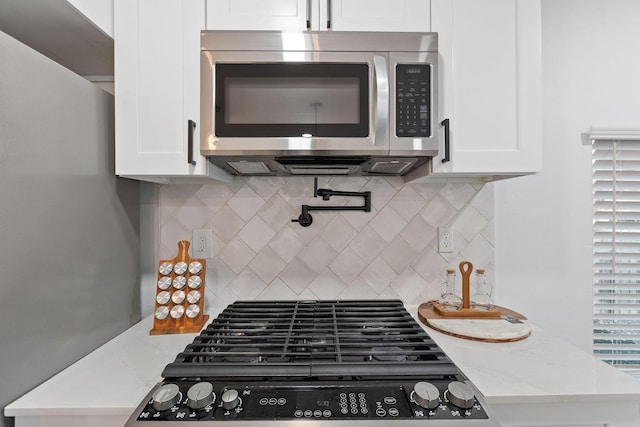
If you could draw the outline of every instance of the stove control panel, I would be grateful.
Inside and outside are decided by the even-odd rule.
[[[474,395],[471,387],[461,381],[422,381],[415,383],[386,383],[382,382],[350,384],[284,383],[245,383],[239,384],[203,381],[197,382],[182,381],[159,384],[150,394],[134,415],[137,422],[152,420],[193,421],[300,419],[330,420],[363,419],[487,419],[487,413]]]

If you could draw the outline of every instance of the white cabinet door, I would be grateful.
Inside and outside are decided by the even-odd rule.
[[[450,161],[444,163],[444,127],[440,128],[440,155],[434,159],[432,177],[475,177],[488,180],[534,173],[541,169],[542,146],[541,135],[541,13],[539,0],[432,0],[432,30],[439,33],[439,120],[449,119],[450,131]]]
[[[311,0],[206,0],[206,28],[212,30],[297,30],[302,31],[310,28],[311,10],[313,6]]]
[[[115,59],[116,147],[116,175],[157,182],[169,182],[176,178],[213,176],[217,171],[199,152],[199,34],[204,25],[204,0],[116,0],[114,4]],[[191,141],[189,134],[189,120],[195,122]],[[189,159],[190,147],[193,153]]]
[[[322,0],[319,11],[320,23],[320,28],[341,31],[370,31],[429,32],[431,27],[430,6],[430,0]]]
[[[430,0],[207,0],[207,30],[299,30],[378,31],[430,31]]]

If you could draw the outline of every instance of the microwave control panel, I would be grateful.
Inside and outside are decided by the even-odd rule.
[[[430,66],[427,64],[396,64],[396,136],[418,138],[431,136],[430,121]]]

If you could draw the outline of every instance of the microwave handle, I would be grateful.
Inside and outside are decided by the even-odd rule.
[[[194,135],[196,124],[194,120],[188,120],[188,139],[187,156],[187,160],[189,164],[196,165],[194,158],[193,160],[194,154],[194,146],[193,148],[194,141]]]
[[[388,137],[389,115],[389,81],[388,70],[386,60],[384,56],[375,55],[373,58],[375,83],[376,85],[375,120],[375,145],[386,145]]]

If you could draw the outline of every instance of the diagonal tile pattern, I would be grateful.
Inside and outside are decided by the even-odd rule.
[[[323,211],[313,212],[313,224],[306,228],[290,221],[300,215],[300,204],[323,205],[361,205],[361,200],[333,197],[329,202],[313,197],[313,178],[238,178],[231,184],[214,182],[200,185],[160,185],[158,193],[160,259],[175,257],[178,240],[191,240],[192,228],[211,228],[214,233],[214,258],[207,263],[207,297],[227,301],[238,299],[270,299],[317,298],[326,299],[399,298],[408,304],[416,304],[437,296],[447,268],[456,268],[460,261],[469,260],[478,268],[486,268],[490,282],[494,271],[493,222],[493,186],[463,183],[438,184],[434,183],[404,184],[400,178],[363,178],[325,177],[320,179],[320,187],[348,191],[372,191],[372,212]],[[455,254],[437,253],[437,226],[452,225],[455,229]]]

